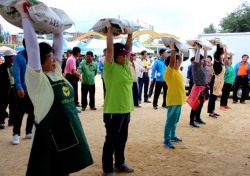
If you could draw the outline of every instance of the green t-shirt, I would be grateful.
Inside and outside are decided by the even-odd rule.
[[[94,85],[95,83],[95,77],[97,73],[97,64],[93,61],[89,66],[86,60],[84,60],[78,65],[80,66],[76,69],[79,70],[81,72],[82,76],[82,84],[90,85]]]
[[[224,82],[229,83],[233,83],[234,81],[234,70],[231,64],[230,63],[227,67],[224,77]]]
[[[105,59],[104,66],[104,79],[106,90],[106,92],[104,104],[104,113],[121,114],[127,113],[133,111],[134,109],[133,98],[132,89],[133,81],[133,77],[129,69],[128,63],[128,59],[127,59],[125,64],[123,65],[118,64],[113,61],[112,63],[108,63]]]

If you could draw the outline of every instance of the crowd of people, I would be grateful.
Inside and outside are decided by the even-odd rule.
[[[66,52],[66,58],[62,61],[62,33],[54,34],[53,47],[46,43],[38,43],[35,31],[30,21],[29,15],[25,8],[25,1],[18,1],[15,7],[21,14],[24,33],[24,43],[25,49],[17,54],[11,50],[4,51],[5,62],[0,64],[0,123],[0,130],[5,128],[5,118],[9,117],[8,126],[13,126],[13,137],[12,142],[15,146],[20,143],[21,127],[24,114],[28,113],[25,138],[33,140],[26,175],[56,175],[65,176],[91,165],[93,161],[86,137],[78,114],[89,106],[90,110],[96,110],[95,101],[95,77],[100,72],[103,85],[103,119],[106,132],[105,141],[103,145],[102,164],[103,176],[114,176],[116,172],[134,173],[134,169],[125,162],[125,151],[131,114],[134,108],[143,108],[142,102],[151,103],[149,99],[153,95],[152,109],[157,110],[159,97],[163,88],[163,95],[162,108],[166,108],[167,114],[164,131],[163,145],[168,148],[175,149],[173,142],[182,142],[181,138],[176,135],[177,125],[181,116],[182,105],[187,102],[191,106],[190,119],[190,126],[196,128],[207,123],[200,117],[204,102],[208,99],[208,107],[207,112],[209,117],[216,118],[221,115],[214,111],[217,97],[221,95],[220,104],[220,110],[232,109],[228,104],[228,99],[234,81],[233,103],[238,103],[237,90],[242,85],[242,95],[239,102],[245,104],[246,92],[250,78],[250,65],[248,61],[248,55],[244,54],[241,61],[233,69],[232,64],[233,56],[227,53],[227,49],[218,44],[213,57],[206,54],[208,49],[200,42],[194,42],[196,52],[194,57],[190,59],[191,64],[188,68],[187,78],[190,82],[187,99],[183,77],[180,71],[183,55],[182,49],[177,47],[176,43],[171,41],[169,50],[161,48],[155,57],[149,59],[145,50],[138,54],[132,52],[132,33],[127,34],[126,44],[113,43],[112,28],[109,20],[105,20],[105,25],[107,29],[107,47],[103,51],[103,57],[95,63],[94,53],[89,50],[84,57],[80,62],[81,50],[78,46]],[[81,100],[78,99],[78,82],[81,82]],[[203,48],[205,55],[200,55]],[[9,107],[9,113],[5,110]]]

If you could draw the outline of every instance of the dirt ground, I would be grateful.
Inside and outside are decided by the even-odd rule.
[[[129,175],[132,176],[236,176],[245,176],[250,175],[250,114],[250,100],[246,101],[246,104],[232,104],[232,99],[229,99],[229,105],[232,109],[225,111],[219,111],[219,101],[216,102],[216,110],[221,116],[217,119],[209,118],[206,112],[207,108],[207,101],[204,105],[201,116],[207,124],[201,125],[199,129],[193,128],[189,126],[189,120],[190,108],[186,103],[183,107],[180,121],[177,128],[177,135],[183,139],[183,142],[175,144],[176,149],[174,150],[163,147],[163,132],[166,119],[166,109],[161,107],[162,99],[161,94],[158,105],[161,106],[156,110],[153,109],[152,104],[148,104],[142,103],[142,108],[136,109],[132,112],[129,130],[129,136],[126,148],[126,163],[132,166],[136,172],[129,174],[115,174],[121,176]],[[96,78],[96,111],[91,111],[89,108],[79,114],[87,138],[90,146],[94,161],[93,165],[79,172],[72,174],[72,176],[100,176],[102,172],[102,162],[101,164],[102,149],[105,136],[105,130],[102,118],[102,112],[103,96],[101,80],[99,74]],[[31,144],[31,140],[24,139],[26,118],[24,118],[20,143],[19,145],[11,145],[12,135],[12,127],[8,127],[0,131],[0,176],[24,176],[26,171]]]

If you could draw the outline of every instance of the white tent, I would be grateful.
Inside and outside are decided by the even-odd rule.
[[[81,50],[82,48],[82,54],[84,54],[88,51],[91,51],[95,53],[93,54],[102,55],[103,53],[103,49],[105,49],[107,45],[106,44],[106,40],[93,39],[91,40],[90,40],[86,43],[82,45]],[[154,51],[146,48],[146,47],[143,46],[136,42],[133,42],[132,51],[133,52],[138,53],[144,50],[145,50],[149,53],[154,53]],[[114,43],[121,43],[125,44],[125,40],[121,39],[114,39]]]

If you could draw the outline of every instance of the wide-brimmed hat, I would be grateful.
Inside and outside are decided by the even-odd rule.
[[[5,52],[4,50],[3,56],[15,56],[16,55],[16,51],[14,50],[6,50]]]

